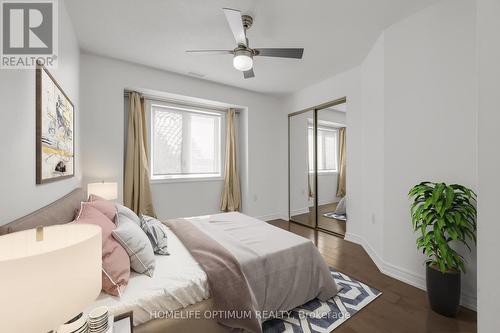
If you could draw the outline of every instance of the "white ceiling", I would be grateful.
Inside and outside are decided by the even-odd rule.
[[[347,103],[343,103],[324,109],[325,110],[329,110],[339,112],[347,112]]]
[[[191,72],[205,75],[205,79],[259,92],[281,94],[293,92],[360,64],[383,29],[438,0],[241,0],[237,1],[219,0],[105,0],[65,0],[74,25],[82,51],[120,59],[183,74]],[[254,17],[254,24],[247,34],[251,47],[305,47],[303,60],[256,57],[254,64],[255,78],[245,80],[232,66],[231,55],[215,55],[206,56],[185,54],[186,49],[233,49],[236,45],[223,13],[222,7],[235,8]]]

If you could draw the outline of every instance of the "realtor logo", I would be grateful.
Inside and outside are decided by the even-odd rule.
[[[5,0],[1,2],[1,57],[0,68],[35,68],[37,64],[41,64],[47,67],[55,68],[57,57],[57,3],[55,0],[29,1],[9,1]]]

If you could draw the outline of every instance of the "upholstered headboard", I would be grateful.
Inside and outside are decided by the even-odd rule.
[[[16,220],[0,227],[0,235],[13,232],[30,229],[39,226],[46,226],[69,223],[74,220],[75,209],[79,208],[82,201],[86,201],[86,194],[84,190],[80,188],[77,188],[65,196],[42,208]]]

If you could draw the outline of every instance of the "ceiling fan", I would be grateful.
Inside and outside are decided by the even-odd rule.
[[[253,69],[253,57],[257,56],[302,59],[304,48],[250,48],[246,35],[246,31],[252,26],[253,18],[247,15],[242,15],[239,10],[227,8],[223,8],[224,13],[227,21],[237,43],[237,47],[232,50],[188,50],[187,53],[226,54],[233,54],[233,65],[235,69],[242,71],[245,79],[254,77],[255,75]]]

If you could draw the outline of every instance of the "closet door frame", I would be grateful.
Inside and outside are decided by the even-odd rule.
[[[318,226],[318,162],[317,164],[318,154],[317,134],[318,128],[317,124],[318,116],[318,111],[348,102],[346,97],[341,98],[299,111],[288,114],[288,217],[289,221],[306,227],[338,236],[345,237],[325,229]],[[291,154],[290,125],[291,117],[304,113],[313,111],[313,134],[314,157],[314,175],[313,179],[314,187],[314,226],[311,226],[291,220],[291,195],[290,191],[291,187],[291,168],[290,164],[291,160]]]

